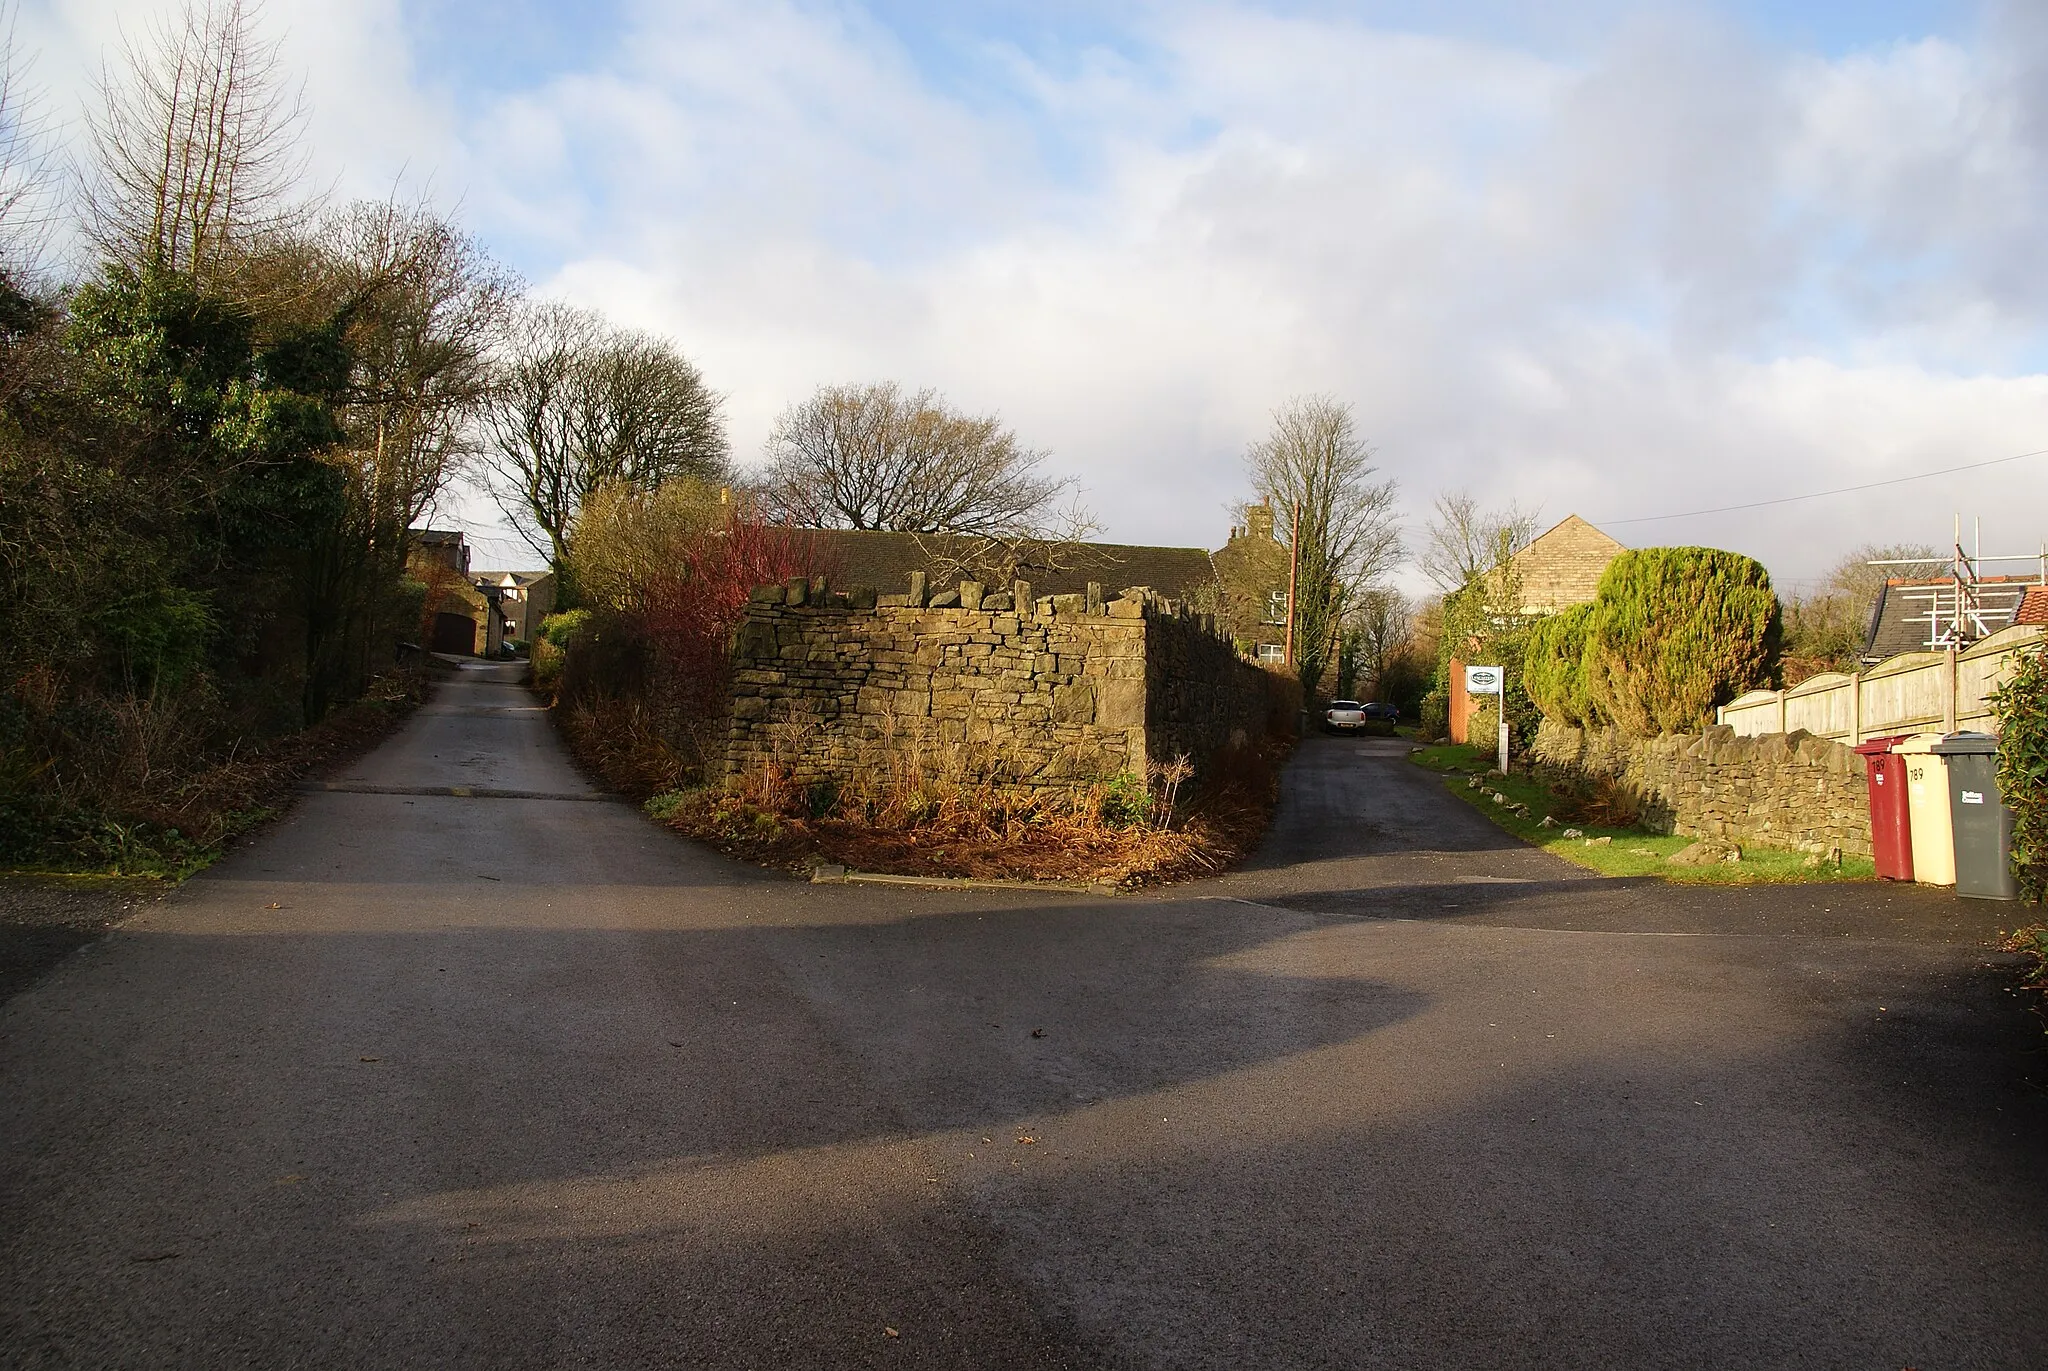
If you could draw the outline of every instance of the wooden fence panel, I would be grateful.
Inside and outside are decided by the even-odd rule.
[[[1988,696],[2014,671],[2013,653],[2041,638],[2039,626],[2015,626],[1994,634],[1953,659],[1944,653],[1922,652],[1897,656],[1860,675],[1823,674],[1785,692],[1753,691],[1717,710],[1717,721],[1733,728],[1738,735],[1753,736],[1801,729],[1852,744],[1888,734],[1966,729],[1996,731]]]

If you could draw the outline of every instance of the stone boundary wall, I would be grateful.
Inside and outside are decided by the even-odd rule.
[[[1539,764],[1569,774],[1610,779],[1626,787],[1645,803],[1644,823],[1666,832],[1815,853],[1869,857],[1872,852],[1865,761],[1847,745],[1803,732],[1744,737],[1725,725],[1710,727],[1701,735],[1666,735],[1652,739],[1634,738],[1614,730],[1582,731],[1544,720],[1531,750]]]
[[[1260,739],[1271,711],[1264,671],[1240,659],[1210,620],[1137,586],[1110,599],[1092,585],[1087,594],[1034,598],[1026,582],[994,593],[974,582],[929,596],[921,575],[913,575],[908,595],[879,596],[867,587],[836,594],[821,580],[758,589],[734,637],[732,712],[725,757],[726,774],[736,776],[774,763],[800,784],[847,782],[893,764],[1029,788],[1072,788],[1126,771],[1139,775],[1186,752],[1200,773],[1226,745]]]

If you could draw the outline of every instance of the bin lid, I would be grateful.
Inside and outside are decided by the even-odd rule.
[[[1980,732],[1966,731],[1949,735],[1930,749],[1933,753],[1943,755],[1969,755],[1996,754],[1999,749],[1996,736]]]
[[[1905,740],[1909,735],[1891,735],[1869,739],[1855,745],[1853,750],[1863,756],[1885,755],[1893,751],[1895,745]]]
[[[1901,754],[1924,754],[1938,751],[1937,745],[1943,741],[1943,735],[1936,733],[1920,733],[1909,736],[1894,746],[1892,751]]]

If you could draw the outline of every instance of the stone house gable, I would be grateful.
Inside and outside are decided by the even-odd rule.
[[[1264,502],[1246,507],[1246,524],[1231,529],[1228,542],[1211,557],[1222,589],[1221,621],[1228,635],[1241,646],[1249,645],[1252,655],[1268,662],[1278,661],[1283,654],[1290,555],[1288,547],[1276,538],[1273,512]]]
[[[1512,565],[1521,580],[1521,614],[1532,615],[1552,613],[1594,600],[1600,579],[1611,562],[1625,547],[1574,513],[1534,540],[1513,558]]]

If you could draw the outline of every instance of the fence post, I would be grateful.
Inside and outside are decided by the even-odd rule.
[[[1787,692],[1781,689],[1777,693],[1778,715],[1777,733],[1784,736],[1788,731],[1787,724],[1788,720],[1787,709]]]
[[[1851,707],[1851,746],[1859,745],[1864,740],[1862,727],[1861,672],[1851,672],[1850,677]]]
[[[1953,644],[1946,651],[1943,678],[1944,713],[1944,733],[1953,733],[1957,730],[1958,708],[1958,649]]]

